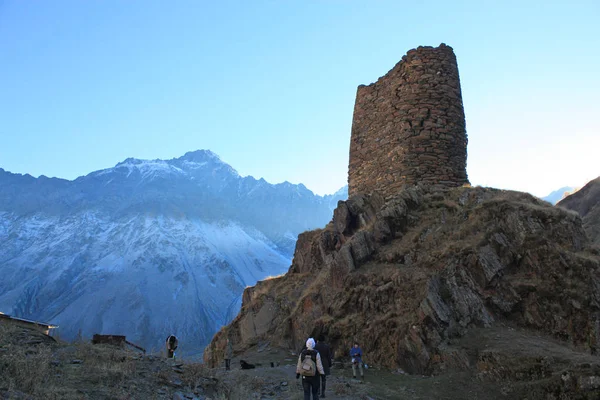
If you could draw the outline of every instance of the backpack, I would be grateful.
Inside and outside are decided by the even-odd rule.
[[[310,351],[306,351],[303,355],[303,357],[300,370],[300,374],[304,376],[312,377],[316,375],[316,369],[317,369],[315,361],[314,362],[313,357],[316,358],[315,353]]]

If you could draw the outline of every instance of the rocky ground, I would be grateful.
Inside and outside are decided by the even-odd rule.
[[[266,342],[234,358],[231,371],[225,371],[223,367],[210,369],[201,364],[185,360],[167,360],[161,355],[145,355],[137,351],[106,345],[93,345],[89,343],[60,343],[31,329],[0,326],[0,399],[177,399],[302,399],[301,382],[295,378],[295,355],[286,350],[272,347]],[[350,369],[339,361],[334,367],[328,383],[327,399],[395,399],[407,396],[417,399],[438,398],[461,398],[466,389],[475,398],[494,398],[485,395],[490,386],[472,381],[466,373],[439,377],[409,376],[398,371],[389,371],[377,368],[367,369],[364,383],[352,378]],[[240,370],[238,361],[243,358],[257,366],[254,370]]]
[[[449,399],[596,399],[600,394],[600,358],[566,345],[561,341],[538,332],[509,325],[500,324],[494,327],[475,329],[465,336],[449,344],[447,352],[460,352],[467,355],[470,368],[448,368],[433,375],[408,374],[400,369],[392,370],[373,365],[365,371],[365,383],[352,379],[352,372],[346,356],[338,358],[328,379],[327,399]],[[233,398],[243,399],[246,394],[239,391],[239,382],[245,382],[261,388],[261,395],[254,391],[255,398],[302,399],[299,381],[294,382],[296,356],[285,350],[276,348],[265,342],[253,347],[233,360],[235,366],[239,358],[260,365],[256,370],[217,373],[228,388],[234,388],[229,392]]]
[[[171,399],[175,400],[210,399],[218,400],[279,399],[299,400],[303,398],[300,381],[295,378],[296,355],[288,350],[261,343],[234,358],[231,372],[221,366],[212,369],[188,360],[167,360],[161,355],[145,355],[136,351],[105,345],[94,345],[87,343],[58,343],[39,333],[22,328],[9,328],[0,324],[0,399]],[[337,359],[328,380],[327,398],[355,400],[386,399],[596,399],[600,392],[600,365],[597,357],[564,346],[560,341],[522,329],[503,326],[477,330],[451,344],[455,349],[468,350],[474,366],[471,370],[451,369],[432,376],[407,374],[398,369],[391,370],[373,365],[366,369],[364,383],[353,378],[345,356]],[[240,358],[256,365],[256,369],[242,370],[238,367]]]
[[[138,351],[107,345],[94,345],[85,342],[67,343],[58,342],[36,331],[19,327],[0,325],[0,399],[168,399],[203,398],[217,394],[217,382],[202,365],[168,361],[160,355],[145,355]]]

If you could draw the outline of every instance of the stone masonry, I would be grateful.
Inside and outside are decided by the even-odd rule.
[[[349,195],[377,191],[385,197],[393,196],[402,186],[422,183],[449,186],[460,186],[468,182],[466,171],[467,138],[457,62],[452,48],[442,43],[439,47],[420,47],[410,50],[394,68],[376,82],[368,86],[362,85],[358,87],[352,126],[349,169]]]

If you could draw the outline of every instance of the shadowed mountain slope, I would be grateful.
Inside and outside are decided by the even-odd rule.
[[[562,200],[557,205],[561,207],[575,211],[580,215],[583,220],[583,224],[586,231],[590,238],[595,244],[600,245],[600,177],[591,181],[578,191]]]
[[[149,349],[162,347],[166,337],[173,333],[180,337],[182,353],[199,353],[217,330],[236,315],[240,306],[243,289],[260,279],[285,272],[289,265],[298,233],[321,226],[329,221],[338,199],[345,198],[347,191],[342,190],[335,195],[317,196],[305,187],[287,182],[274,185],[260,179],[239,176],[235,170],[210,151],[202,149],[171,160],[141,160],[130,158],[111,168],[93,172],[74,181],[9,173],[0,169],[0,304],[0,311],[23,318],[47,321],[59,325],[61,338],[71,339],[80,334],[88,338],[95,333],[122,334]]]

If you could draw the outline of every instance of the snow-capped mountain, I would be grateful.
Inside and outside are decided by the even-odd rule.
[[[268,276],[282,274],[289,267],[297,233],[323,226],[329,221],[337,201],[347,197],[347,189],[330,196],[316,196],[304,186],[285,183],[275,185],[249,177],[243,177],[211,151],[200,150],[169,161],[128,159],[111,168],[90,173],[73,181],[8,173],[0,168],[0,273],[0,311],[16,316],[59,324],[59,334],[68,340],[81,332],[85,338],[95,333],[122,334],[150,349],[160,347],[164,338],[173,333],[180,337],[183,351],[190,354],[202,350],[214,332],[236,315],[244,287]]]

